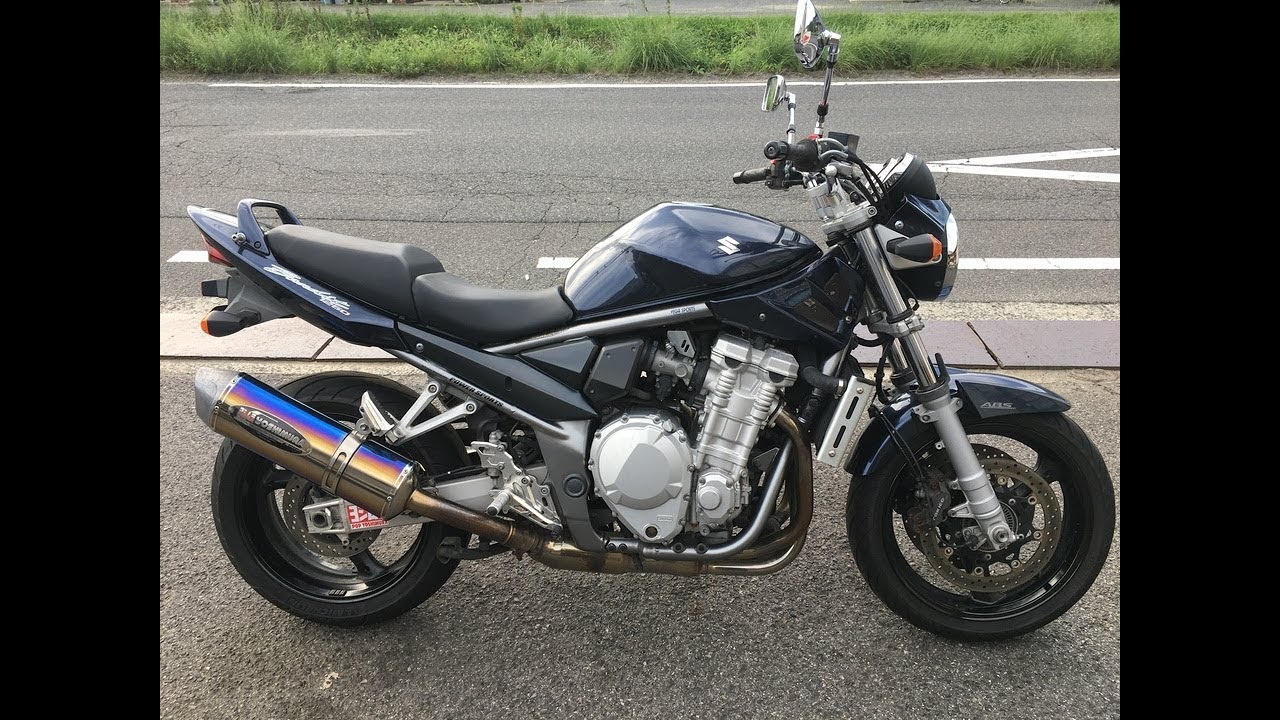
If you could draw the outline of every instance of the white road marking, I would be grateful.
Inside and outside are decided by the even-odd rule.
[[[1107,147],[1088,149],[1020,154],[1013,155],[991,156],[949,160],[933,161],[934,164],[944,165],[965,164],[982,165],[987,166],[1090,158],[1120,156],[1120,149]]]
[[[958,268],[965,270],[1120,270],[1120,257],[1058,258],[967,258],[961,257]],[[570,267],[578,259],[574,257],[540,257],[536,266],[540,269],[562,269]]]
[[[388,83],[260,82],[207,83],[210,88],[312,88],[335,89],[385,89],[408,90],[422,89],[437,90],[500,89],[691,89],[724,88],[758,88],[759,82],[683,83],[529,83]],[[921,85],[1029,83],[1118,83],[1121,78],[980,78],[958,79],[856,81],[833,81],[832,86]],[[788,86],[822,86],[822,81],[791,81]]]
[[[427,132],[421,129],[387,129],[365,128],[321,128],[313,129],[276,130],[255,131],[248,134],[260,136],[294,136],[335,138],[358,137],[390,137],[407,136]]]
[[[1014,177],[1037,178],[1093,182],[1120,183],[1120,173],[1087,172],[975,165],[927,163],[932,172],[943,173]]]
[[[184,250],[178,252],[169,258],[167,262],[208,262],[208,252],[203,250],[198,251],[190,250]]]
[[[565,269],[570,267],[577,261],[578,257],[540,257],[537,262],[536,268],[541,269]]]
[[[1083,258],[962,258],[959,262],[959,269],[966,270],[1120,270],[1120,258],[1095,257]]]

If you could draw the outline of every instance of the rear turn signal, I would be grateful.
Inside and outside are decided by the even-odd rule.
[[[216,308],[207,314],[200,324],[201,330],[208,335],[215,337],[225,337],[257,323],[260,318],[256,313],[235,314],[225,311],[227,306],[223,305]]]

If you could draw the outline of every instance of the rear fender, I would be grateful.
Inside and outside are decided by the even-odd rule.
[[[1052,391],[1031,382],[1014,377],[986,373],[970,372],[949,368],[951,395],[962,400],[962,413],[971,413],[982,419],[1003,415],[1049,412],[1064,412],[1070,408],[1070,403]],[[899,452],[887,428],[892,426],[908,447],[916,448],[919,437],[933,431],[911,411],[912,398],[903,392],[882,410],[882,419],[869,423],[845,466],[846,471],[857,477],[867,477],[890,462]]]

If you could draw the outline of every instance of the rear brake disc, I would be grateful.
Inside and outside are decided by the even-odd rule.
[[[306,505],[334,497],[307,480],[294,475],[284,489],[281,512],[283,520],[293,536],[308,550],[324,557],[349,557],[367,550],[380,533],[380,529],[349,533],[345,539],[335,533],[309,533],[304,510]]]

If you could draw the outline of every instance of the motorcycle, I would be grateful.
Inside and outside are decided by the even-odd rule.
[[[196,414],[224,439],[213,470],[212,515],[224,549],[241,577],[268,601],[303,619],[346,626],[382,621],[406,612],[434,594],[461,564],[510,552],[558,569],[603,573],[762,575],[785,569],[803,549],[813,515],[815,461],[850,474],[845,518],[853,558],[869,586],[894,612],[923,629],[958,640],[999,640],[1032,631],[1066,612],[1089,589],[1106,560],[1116,519],[1112,482],[1098,449],[1066,413],[1070,403],[1050,390],[1014,377],[952,369],[922,341],[919,302],[945,300],[956,282],[960,238],[957,220],[923,161],[908,153],[872,167],[857,154],[858,136],[826,130],[829,91],[843,38],[826,27],[810,0],[798,0],[794,32],[795,51],[804,69],[826,68],[814,133],[797,140],[795,97],[780,74],[767,80],[762,110],[788,109],[786,137],[764,145],[767,166],[735,174],[732,182],[803,191],[822,221],[825,245],[761,216],[710,205],[665,201],[621,226],[576,261],[562,286],[527,292],[480,287],[450,273],[422,247],[360,239],[305,225],[283,204],[247,198],[233,215],[189,206],[212,262],[227,266],[226,277],[202,283],[202,295],[226,299],[201,322],[206,333],[219,337],[277,318],[296,316],[345,341],[382,349],[425,374],[417,390],[379,376],[345,371],[314,374],[275,388],[247,374],[203,367],[195,376]],[[881,349],[875,370],[862,367],[851,352],[860,345]],[[255,215],[264,208],[279,217],[266,231]]]

